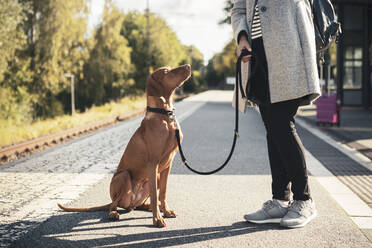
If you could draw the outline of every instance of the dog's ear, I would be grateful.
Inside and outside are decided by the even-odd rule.
[[[154,75],[150,75],[147,80],[146,89],[146,91],[148,96],[156,96],[161,97],[163,94],[162,89],[162,85],[158,82],[157,81],[153,76]]]

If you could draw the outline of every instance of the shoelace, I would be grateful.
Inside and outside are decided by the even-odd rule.
[[[292,211],[294,212],[301,213],[301,211],[305,208],[306,204],[304,201],[296,201],[296,200],[292,202],[289,207],[288,211]]]
[[[263,205],[263,207],[266,211],[267,210],[274,208],[275,206],[274,202],[271,200],[266,201]]]

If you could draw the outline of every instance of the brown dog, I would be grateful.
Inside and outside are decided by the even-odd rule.
[[[72,212],[77,211],[88,211],[109,210],[109,218],[115,220],[119,219],[119,214],[116,207],[120,207],[130,211],[135,208],[152,210],[153,216],[153,224],[158,227],[163,227],[166,225],[159,211],[163,212],[164,217],[176,217],[175,212],[168,207],[166,200],[167,187],[168,177],[172,166],[172,162],[178,149],[175,133],[175,128],[180,128],[172,117],[159,113],[147,112],[139,127],[130,140],[124,152],[116,172],[111,180],[110,189],[110,195],[113,203],[98,207],[82,208],[70,208],[57,204],[63,210]],[[147,98],[147,106],[154,108],[160,108],[166,110],[173,110],[172,99],[173,94],[176,88],[180,87],[191,75],[191,70],[190,65],[184,65],[171,70],[169,67],[158,69],[149,76],[146,86]],[[150,196],[150,205],[145,203]],[[181,140],[183,134],[180,132]],[[158,202],[160,200],[160,210]]]

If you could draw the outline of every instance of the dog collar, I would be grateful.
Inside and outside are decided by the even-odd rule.
[[[146,109],[148,113],[149,112],[152,112],[162,114],[170,117],[171,120],[175,120],[175,109],[171,110],[168,110],[160,108],[153,108],[149,106],[148,105]]]

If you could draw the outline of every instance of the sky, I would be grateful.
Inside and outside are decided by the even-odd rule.
[[[225,0],[149,0],[150,11],[164,18],[180,40],[183,45],[195,45],[203,54],[206,62],[216,53],[222,51],[223,47],[231,40],[233,36],[231,26],[226,24],[221,26],[217,23],[224,18],[223,8]],[[146,0],[113,0],[116,6],[121,10],[125,12],[132,10],[143,12],[146,7]],[[91,11],[89,19],[90,30],[99,23],[103,10],[104,0],[91,0]]]

